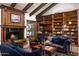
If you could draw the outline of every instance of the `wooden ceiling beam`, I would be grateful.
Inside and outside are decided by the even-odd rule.
[[[11,7],[15,7],[17,3],[13,3],[12,2]]]
[[[34,3],[28,3],[23,9],[24,12],[26,12],[26,10],[30,8]]]
[[[45,13],[50,9],[56,5],[57,5],[57,3],[53,3],[45,9],[36,16],[37,17],[41,16]]]
[[[34,14],[43,7],[48,3],[43,3],[40,5],[30,13],[30,17],[31,16]]]

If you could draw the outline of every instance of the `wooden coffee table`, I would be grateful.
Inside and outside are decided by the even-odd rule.
[[[44,46],[40,44],[39,44],[32,47],[33,48],[42,48]]]
[[[55,47],[47,46],[43,49],[45,50],[45,54],[49,55],[50,56],[56,52],[57,48]]]

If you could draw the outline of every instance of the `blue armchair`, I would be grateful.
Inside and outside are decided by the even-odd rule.
[[[57,36],[53,37],[51,41],[53,45],[54,44],[57,44],[62,46],[64,48],[59,48],[58,51],[67,52],[70,50],[70,44],[71,42],[69,38],[64,38],[64,39]]]

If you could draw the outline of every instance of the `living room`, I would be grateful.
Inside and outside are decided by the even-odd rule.
[[[0,3],[0,47],[1,55],[4,56],[78,56],[79,52],[78,54],[78,46],[79,44],[78,45],[79,36],[78,38],[79,33],[78,28],[79,30],[79,9],[78,11],[79,7],[78,8],[79,4],[79,3]]]

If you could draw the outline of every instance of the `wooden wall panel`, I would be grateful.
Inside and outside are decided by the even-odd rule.
[[[4,25],[3,26],[1,30],[2,40],[2,44],[6,44],[6,29],[9,28],[23,28],[24,30],[24,23],[25,25],[24,20],[24,13],[15,9],[15,10],[7,7],[3,7],[2,10],[2,24],[0,25]],[[16,14],[20,16],[20,22],[19,23],[15,23],[11,22],[11,16],[12,12],[14,14]]]
[[[24,26],[24,13],[18,11],[18,12],[14,10],[11,10],[6,7],[4,8],[3,9],[3,25],[7,25],[14,26]],[[15,14],[20,16],[20,22],[16,23],[11,22],[11,14]]]

